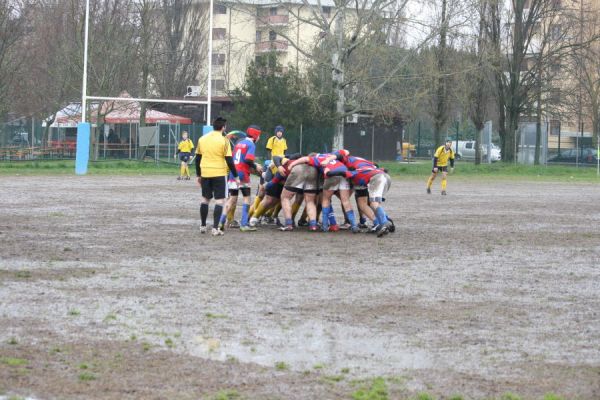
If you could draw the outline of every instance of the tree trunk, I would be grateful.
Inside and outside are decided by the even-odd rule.
[[[332,55],[332,63],[333,67],[332,74],[332,78],[335,85],[335,89],[337,97],[336,102],[336,111],[338,116],[338,120],[336,124],[335,132],[333,140],[333,150],[343,149],[344,145],[344,125],[345,103],[345,97],[343,84],[344,80],[344,57],[342,53],[343,49],[345,14],[344,8],[339,12],[336,18],[334,30],[337,42],[336,46],[336,50]]]
[[[440,35],[439,47],[437,52],[438,70],[439,77],[438,80],[437,94],[436,109],[434,117],[434,146],[440,145],[442,140],[441,136],[447,117],[447,87],[446,66],[446,58],[447,54],[446,50],[447,44],[447,0],[442,0]]]
[[[482,132],[484,125],[482,124],[478,124],[474,127],[476,128],[475,151],[475,162],[476,166],[481,164],[482,156],[481,152],[482,140]],[[490,156],[489,154],[488,157]]]

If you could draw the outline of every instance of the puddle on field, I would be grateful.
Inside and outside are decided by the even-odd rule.
[[[398,334],[378,334],[366,329],[338,324],[307,322],[300,325],[284,329],[278,328],[266,328],[255,330],[253,338],[241,338],[236,341],[226,339],[221,341],[217,338],[196,338],[194,349],[189,349],[194,356],[207,357],[222,361],[233,358],[243,362],[251,362],[270,367],[283,361],[290,369],[300,371],[323,367],[330,371],[337,371],[348,368],[354,373],[360,372],[375,375],[389,375],[399,373],[403,370],[429,368],[433,366],[433,358],[427,351],[409,346],[407,338]]]

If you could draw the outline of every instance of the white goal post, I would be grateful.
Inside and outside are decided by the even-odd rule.
[[[179,104],[192,104],[207,105],[206,113],[207,125],[210,123],[212,108],[212,37],[213,15],[213,0],[209,1],[209,17],[208,60],[207,97],[207,101],[193,100],[161,99],[118,97],[92,96],[87,94],[88,45],[89,27],[89,0],[86,0],[85,13],[84,52],[82,84],[81,121],[78,125],[77,129],[76,158],[75,173],[79,175],[86,175],[89,159],[89,151],[91,128],[90,123],[86,122],[87,100],[112,101],[128,101]]]

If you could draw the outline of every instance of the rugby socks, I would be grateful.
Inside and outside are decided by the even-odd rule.
[[[442,191],[445,191],[446,189],[447,183],[447,179],[445,178],[444,177],[441,181],[441,185]]]
[[[313,227],[317,226],[317,221],[315,220],[310,220],[309,223],[309,227]]]
[[[215,228],[218,227],[222,214],[223,210],[223,206],[221,205],[216,204],[214,207],[214,211],[213,215],[214,219],[214,226]]]
[[[250,208],[249,216],[253,216],[254,211],[258,208],[259,205],[262,200],[262,197],[256,196],[252,205]]]
[[[219,225],[224,225],[226,221],[227,216],[225,215],[221,215],[219,223]]]
[[[249,217],[248,217],[250,205],[244,203],[242,206],[242,211],[241,226],[247,226]]]
[[[259,204],[255,209],[253,215],[254,218],[259,218],[263,215],[264,215],[266,210],[264,206],[261,204]]]
[[[376,215],[375,218],[373,221],[373,225],[376,226],[380,224],[380,222],[378,218],[377,217]]]
[[[353,227],[357,226],[355,217],[354,212],[355,211],[351,210],[346,212],[346,217],[350,223],[352,227]]]
[[[329,209],[330,211],[331,207],[323,207],[321,216],[322,218],[322,227],[323,231],[327,231],[329,227]]]
[[[201,202],[200,209],[201,225],[204,226],[206,226],[206,222],[208,214],[209,208],[208,204],[202,203]]]
[[[292,206],[292,219],[296,219],[295,218],[300,208],[301,204],[295,203],[293,203]]]
[[[332,206],[331,204],[328,208],[328,216],[329,224],[332,225],[337,225],[337,222],[335,218],[335,214]]]
[[[285,225],[288,226],[293,226],[293,220],[291,219],[287,219],[286,217],[285,221]]]
[[[187,177],[191,177],[190,176],[189,168],[187,163],[186,162],[184,166],[185,170],[185,173]]]
[[[235,213],[235,206],[232,206],[228,211],[226,218],[226,220],[230,222],[233,221]]]
[[[271,215],[272,218],[277,218],[282,207],[280,202],[274,208],[274,209]]]
[[[384,210],[383,207],[379,206],[375,211],[375,213],[379,222],[379,223],[384,224],[388,221]]]
[[[427,188],[431,188],[431,187],[433,183],[434,177],[432,176],[431,175],[428,179],[427,184]]]
[[[362,225],[366,224],[367,220],[364,216],[361,215],[360,220],[360,224]]]
[[[185,174],[185,167],[186,166],[182,165],[180,167],[180,175],[182,178]]]

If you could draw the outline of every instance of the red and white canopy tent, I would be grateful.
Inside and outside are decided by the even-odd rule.
[[[136,124],[140,122],[141,107],[140,103],[136,101],[126,102],[120,102],[108,101],[101,104],[101,114],[105,123],[110,124]],[[81,121],[81,105],[77,103],[72,103],[57,113],[55,120],[50,127],[59,128],[76,127],[77,123]],[[145,113],[145,122],[149,124],[157,124],[161,123],[168,124],[193,124],[190,118],[151,109],[147,109]],[[91,123],[96,125],[98,104],[91,106],[92,110],[89,114]],[[119,97],[126,98],[131,97],[128,93],[124,92]]]

